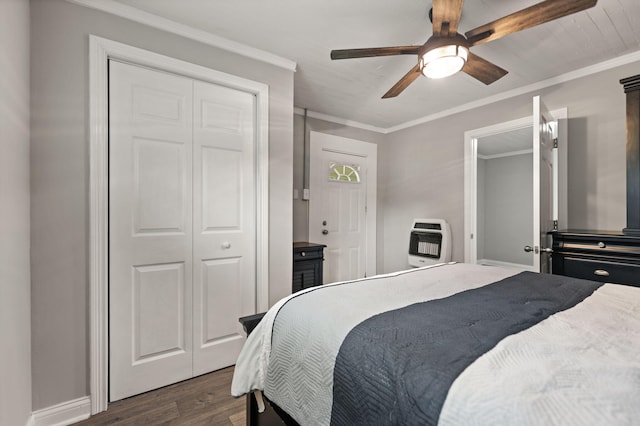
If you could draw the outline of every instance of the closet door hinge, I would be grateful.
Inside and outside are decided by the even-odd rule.
[[[553,148],[558,148],[558,138],[554,138],[553,141]]]
[[[553,230],[556,231],[558,230],[558,220],[554,220],[553,223]]]

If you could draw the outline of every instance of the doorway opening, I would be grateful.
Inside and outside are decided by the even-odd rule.
[[[525,270],[533,270],[533,258],[521,248],[531,243],[531,224],[533,220],[533,152],[531,144],[533,137],[532,124],[525,127],[477,138],[477,177],[476,181],[477,195],[477,216],[476,239],[477,263],[491,265],[513,267]]]
[[[548,266],[548,232],[560,224],[566,227],[567,207],[567,108],[548,112],[538,97],[533,100],[534,115],[465,132],[465,262],[518,268],[522,270],[545,271]]]
[[[325,283],[355,279],[370,276],[376,274],[377,144],[316,132],[311,132],[310,179],[311,197],[309,207],[309,237],[311,241],[326,245],[323,279]]]

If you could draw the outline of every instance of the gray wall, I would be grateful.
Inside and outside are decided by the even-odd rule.
[[[532,244],[533,196],[533,157],[531,153],[490,159],[480,161],[484,163],[484,174],[483,179],[478,178],[478,186],[482,185],[484,189],[478,191],[478,198],[483,197],[482,209],[478,205],[478,223],[483,222],[483,235],[478,235],[478,240],[482,245],[482,253],[478,247],[478,259],[484,259],[523,265],[532,265],[532,255],[523,251],[523,246]]]
[[[412,217],[443,217],[450,223],[453,237],[453,260],[464,261],[464,150],[464,131],[471,130],[532,115],[532,96],[540,94],[550,110],[568,107],[568,227],[611,230],[621,230],[626,225],[625,122],[625,96],[618,80],[638,73],[640,63],[634,63],[509,99],[389,134],[379,146],[379,200],[382,210],[378,212],[384,231],[384,272],[406,268],[407,237]]]
[[[443,218],[450,224],[453,241],[451,257],[455,260],[461,260],[463,256],[463,247],[459,238],[463,228],[464,186],[463,176],[464,168],[463,134],[468,124],[456,117],[448,117],[434,122],[389,134],[384,143],[379,145],[379,191],[378,196],[383,209],[377,213],[383,221],[384,252],[383,256],[384,266],[380,273],[408,268],[407,256],[409,233],[414,218]]]
[[[2,347],[0,366],[0,425],[25,425],[31,414],[30,284],[29,239],[30,228],[29,163],[30,132],[29,127],[29,0],[1,0],[0,5],[0,103],[0,128],[2,132],[0,144],[0,340]]]
[[[384,140],[385,135],[380,133],[308,117],[307,118],[306,132],[307,154],[305,159],[305,131],[304,115],[294,115],[294,148],[293,171],[293,188],[298,190],[298,199],[293,199],[293,235],[294,241],[308,241],[309,231],[309,202],[302,199],[303,181],[305,162],[308,171],[308,150],[309,132],[314,131],[344,137],[377,144]],[[383,256],[382,221],[380,217],[382,207],[378,198],[377,251],[377,271],[381,272],[383,265]],[[378,161],[380,161],[380,153],[378,153]]]
[[[40,409],[88,395],[88,316],[89,226],[88,73],[89,33],[267,84],[270,91],[269,114],[270,163],[269,284],[269,299],[271,304],[291,292],[293,122],[293,73],[288,71],[97,11],[60,0],[31,0],[31,30],[32,150],[31,154],[32,206],[32,297],[33,409]]]

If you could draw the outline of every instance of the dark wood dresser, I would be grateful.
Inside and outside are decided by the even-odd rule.
[[[564,230],[551,233],[553,239],[552,268],[552,273],[562,275],[598,281],[631,285],[640,287],[640,236],[627,235],[621,232],[578,230]]]
[[[309,287],[320,285],[323,283],[323,266],[324,256],[323,252],[325,245],[306,242],[293,242],[293,265],[292,288],[293,293]]]

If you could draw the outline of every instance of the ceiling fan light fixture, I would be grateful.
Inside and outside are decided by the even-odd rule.
[[[419,62],[420,70],[426,77],[435,79],[442,78],[452,75],[460,71],[467,61],[469,51],[466,46],[455,44],[450,44],[433,48],[420,57]]]

